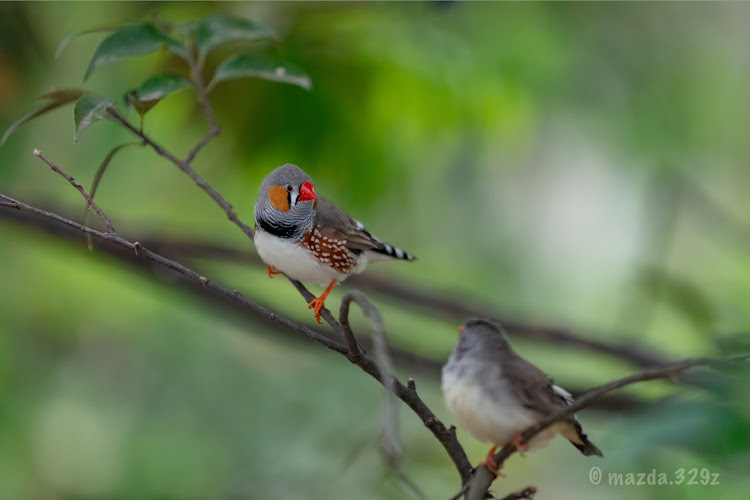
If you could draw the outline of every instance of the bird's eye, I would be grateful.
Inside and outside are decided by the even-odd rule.
[[[287,186],[286,184],[286,189],[288,192],[292,192],[293,188],[293,186],[289,184]]]

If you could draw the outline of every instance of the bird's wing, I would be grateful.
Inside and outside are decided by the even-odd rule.
[[[340,240],[346,240],[346,246],[355,253],[360,253],[364,251],[371,251],[385,255],[389,257],[410,260],[414,260],[413,256],[400,249],[381,241],[366,230],[362,223],[354,219],[327,199],[319,196],[315,223],[318,229],[323,235]]]
[[[508,380],[514,395],[524,406],[546,416],[570,405],[573,401],[572,396],[563,389],[553,383],[550,377],[532,364],[514,353],[509,353],[508,359],[504,361],[503,365],[510,365],[503,371]]]
[[[505,363],[511,363],[506,375],[509,379],[510,386],[515,397],[526,407],[546,417],[572,404],[574,400],[571,394],[562,388],[554,384],[550,377],[533,365],[511,351]],[[586,456],[603,456],[602,452],[587,437],[574,414],[563,420],[566,424],[559,432]]]

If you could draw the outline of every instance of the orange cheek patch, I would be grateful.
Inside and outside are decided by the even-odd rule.
[[[274,207],[281,211],[289,211],[290,207],[288,198],[288,194],[286,188],[281,186],[271,186],[268,191],[269,198]]]

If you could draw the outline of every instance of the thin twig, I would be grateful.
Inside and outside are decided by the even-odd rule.
[[[188,58],[192,80],[195,87],[199,102],[203,110],[207,122],[209,126],[209,132],[190,150],[185,159],[184,163],[189,165],[201,149],[207,145],[210,141],[220,133],[220,127],[217,122],[208,97],[208,90],[203,82],[200,65],[196,60],[192,52]]]
[[[522,432],[522,439],[520,444],[527,443],[535,436],[552,425],[571,416],[578,411],[590,405],[593,401],[607,393],[631,384],[658,379],[669,379],[676,380],[686,370],[700,366],[720,366],[732,364],[744,361],[750,358],[750,354],[726,359],[696,358],[670,363],[660,367],[647,370],[596,387],[584,393],[569,406],[561,410]],[[471,481],[471,485],[466,500],[481,500],[496,477],[484,465],[477,468]],[[500,468],[507,458],[517,451],[515,446],[509,443],[494,455],[494,461]]]
[[[427,500],[427,497],[412,479],[403,473],[403,471],[396,471],[396,476],[397,478],[403,486],[407,493],[420,500]]]
[[[382,317],[378,311],[361,292],[354,290],[345,294],[341,301],[340,316],[339,322],[349,334],[347,338],[350,361],[354,352],[357,359],[361,359],[362,352],[351,330],[348,317],[350,302],[356,302],[370,321],[374,344],[375,360],[381,368],[382,377],[381,382],[388,390],[383,430],[383,447],[389,463],[394,470],[399,470],[399,459],[401,452],[397,437],[397,429],[396,416],[392,398],[394,389],[392,375],[392,367],[388,350],[386,336]]]
[[[527,499],[532,500],[537,491],[536,487],[530,486],[524,489],[510,494],[502,498],[501,500],[520,500]]]
[[[363,359],[363,353],[352,332],[349,321],[349,311],[351,302],[358,304],[370,322],[374,345],[375,359],[381,370],[381,384],[388,390],[385,402],[385,412],[381,438],[382,448],[389,466],[394,472],[403,485],[415,496],[422,499],[426,499],[425,495],[411,479],[406,475],[401,466],[400,459],[402,452],[398,437],[398,429],[397,414],[393,398],[395,391],[395,380],[392,374],[392,368],[382,316],[372,303],[359,291],[354,290],[345,294],[341,302],[339,322],[343,328],[349,348],[349,359],[356,364]]]
[[[54,171],[63,177],[80,192],[87,202],[90,207],[94,210],[104,223],[110,233],[117,233],[110,220],[88,194],[83,187],[70,176],[59,168],[37,149],[34,149],[34,155],[38,157],[43,161]]]
[[[355,299],[351,292],[345,295],[341,300],[339,318],[339,322],[342,326],[344,334],[348,347],[348,358],[353,363],[357,364],[363,355],[361,347],[354,336],[349,323],[349,313],[350,303]]]
[[[457,500],[463,496],[465,494],[472,482],[473,481],[465,481],[462,485],[461,489],[455,494],[448,499],[449,500]]]
[[[435,415],[432,411],[422,400],[417,393],[415,385],[410,381],[408,387],[403,385],[396,377],[390,377],[393,386],[385,385],[386,388],[391,388],[397,396],[412,409],[442,445],[453,462],[463,482],[467,481],[471,474],[472,467],[465,452],[456,437],[455,428],[447,428]],[[364,371],[380,381],[383,382],[383,372],[374,359],[362,352],[361,357],[356,364]],[[335,330],[346,337],[343,326],[333,318],[326,310],[322,309],[321,314],[332,326]],[[303,286],[295,281],[291,281],[303,296],[313,297]]]
[[[208,133],[190,150],[186,157],[185,162],[187,164],[191,163],[200,150],[204,147],[215,137],[220,133],[220,127],[210,129]]]
[[[250,239],[253,239],[254,233],[252,228],[241,221],[231,205],[214,189],[186,162],[178,158],[154,141],[146,134],[132,125],[129,121],[120,114],[114,108],[108,108],[107,113],[114,119],[139,138],[159,155],[170,161],[186,174],[205,192],[216,202],[225,213],[230,221],[240,228]]]

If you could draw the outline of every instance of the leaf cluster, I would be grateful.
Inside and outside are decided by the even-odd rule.
[[[111,112],[117,109],[119,101],[127,111],[134,110],[140,117],[142,130],[145,115],[165,98],[178,91],[190,88],[205,99],[223,81],[251,77],[295,85],[307,90],[311,89],[311,79],[296,66],[274,56],[240,50],[230,51],[228,56],[216,67],[206,85],[202,79],[206,58],[215,48],[238,42],[275,41],[275,34],[269,28],[243,18],[222,14],[215,14],[202,19],[178,24],[171,24],[162,20],[115,26],[98,27],[70,33],[58,45],[54,56],[58,57],[71,41],[80,36],[104,32],[109,34],[97,45],[83,77],[84,82],[100,67],[119,60],[162,52],[172,54],[183,61],[189,70],[185,76],[170,72],[159,72],[150,76],[119,99],[103,96],[83,88],[55,89],[42,95],[38,106],[12,124],[0,139],[0,147],[18,127],[63,106],[74,104],[73,114],[75,130],[74,137],[76,141],[87,127],[103,119],[112,117]],[[116,146],[108,153],[96,172],[90,192],[93,199],[104,173],[115,156],[125,148],[143,144],[130,142]]]

